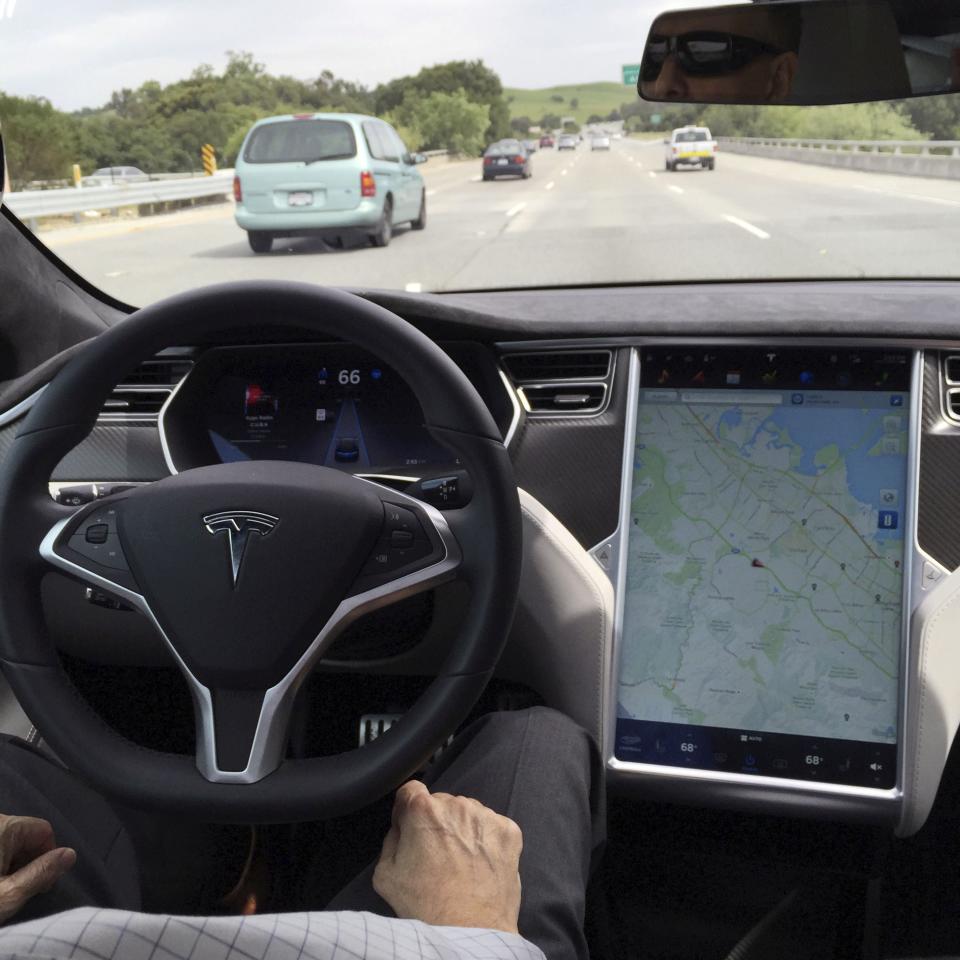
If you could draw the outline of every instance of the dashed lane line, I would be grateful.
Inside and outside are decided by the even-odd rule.
[[[740,218],[730,215],[724,215],[724,219],[728,222],[739,227],[744,230],[760,239],[769,239],[771,235],[767,232]]]

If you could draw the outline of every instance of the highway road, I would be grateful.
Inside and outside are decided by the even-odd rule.
[[[43,240],[70,265],[117,298],[137,306],[204,283],[251,278],[300,279],[324,284],[422,291],[694,279],[917,276],[942,277],[960,274],[960,182],[857,172],[740,155],[719,155],[715,172],[693,169],[665,172],[661,142],[614,140],[611,152],[592,152],[585,143],[575,152],[540,151],[533,157],[533,178],[480,182],[480,161],[432,161],[422,168],[428,185],[428,226],[422,233],[401,226],[387,249],[357,245],[341,251],[310,237],[277,242],[269,255],[254,255],[232,217],[232,203],[135,220],[81,225],[43,233]]]

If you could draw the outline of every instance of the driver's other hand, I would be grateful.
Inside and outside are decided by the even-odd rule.
[[[10,919],[33,897],[50,889],[76,862],[76,852],[69,848],[56,848],[52,826],[48,821],[30,817],[0,815],[0,925]]]
[[[415,919],[434,925],[496,929],[517,934],[521,896],[519,861],[522,848],[522,831],[514,821],[496,813],[474,799],[442,793],[432,794],[420,781],[409,781],[397,791],[390,826],[373,877],[373,886],[401,918]]]

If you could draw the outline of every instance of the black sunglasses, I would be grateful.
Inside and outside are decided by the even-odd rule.
[[[648,82],[656,80],[668,56],[674,54],[685,72],[694,76],[713,77],[735,72],[762,55],[783,53],[781,49],[753,38],[732,34],[709,31],[696,31],[674,36],[651,36],[647,45],[641,69],[641,80]]]

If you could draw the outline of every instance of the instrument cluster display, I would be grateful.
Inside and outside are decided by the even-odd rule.
[[[192,435],[194,448],[207,447],[207,462],[232,462],[264,459],[295,461],[358,472],[367,470],[408,472],[457,465],[456,457],[428,433],[419,401],[398,374],[366,352],[346,344],[308,344],[285,346],[219,348],[206,352],[189,379],[193,408],[199,411],[199,421],[186,426]]]

